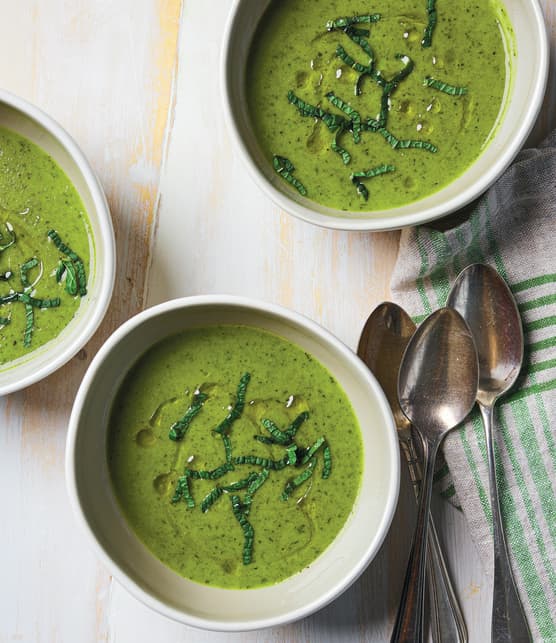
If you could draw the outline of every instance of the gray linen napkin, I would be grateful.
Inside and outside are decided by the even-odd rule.
[[[556,131],[537,149],[524,150],[494,186],[470,208],[471,216],[457,227],[442,233],[427,226],[402,231],[399,254],[392,281],[393,299],[401,305],[418,321],[445,304],[451,286],[458,273],[470,263],[480,262],[492,265],[509,284],[517,300],[524,324],[526,353],[523,370],[515,388],[498,403],[495,426],[501,504],[515,577],[536,640],[556,641],[556,253]],[[443,448],[447,466],[437,473],[442,495],[456,498],[466,517],[486,571],[492,570],[491,514],[488,498],[488,481],[484,435],[479,416],[476,412],[462,428],[449,435]]]

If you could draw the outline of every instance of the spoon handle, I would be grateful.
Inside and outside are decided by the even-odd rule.
[[[488,460],[490,499],[493,521],[494,559],[494,578],[491,640],[496,643],[519,641],[523,642],[532,641],[532,637],[523,608],[516,587],[511,568],[502,522],[497,486],[493,438],[493,405],[479,405],[485,429],[486,445]]]
[[[468,643],[468,634],[463,615],[453,588],[432,515],[429,511],[429,536],[426,566],[426,576],[428,581],[431,613],[431,631],[433,643]],[[407,463],[416,498],[418,500],[422,477],[420,461],[412,436],[410,435],[405,439],[401,439],[400,443]]]
[[[424,611],[424,589],[426,554],[427,550],[429,517],[435,461],[439,443],[438,441],[423,440],[424,479],[422,484],[414,536],[396,621],[390,643],[422,643],[423,639]]]
[[[435,614],[432,614],[432,631],[434,643],[468,643],[468,634],[463,615],[450,580],[445,560],[442,552],[432,514],[429,514],[429,547],[430,563],[427,559],[427,573],[432,575],[433,583],[435,583],[436,605],[436,624],[434,620]]]

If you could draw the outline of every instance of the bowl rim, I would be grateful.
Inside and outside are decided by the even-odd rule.
[[[66,486],[74,516],[98,558],[116,580],[134,597],[155,611],[178,622],[199,629],[226,632],[237,632],[255,630],[287,624],[305,617],[328,605],[357,580],[378,553],[389,531],[397,506],[400,483],[399,446],[394,419],[386,397],[373,374],[353,351],[329,331],[309,318],[285,307],[260,300],[234,295],[198,295],[173,299],[151,307],[135,315],[121,325],[106,341],[95,356],[82,381],[74,402],[68,426],[65,460]],[[97,372],[116,345],[145,321],[175,310],[215,305],[249,309],[276,316],[286,323],[290,322],[319,337],[330,347],[336,349],[373,391],[375,398],[386,421],[386,438],[389,445],[389,466],[391,478],[383,513],[375,538],[370,538],[365,554],[356,566],[336,584],[307,605],[277,616],[238,621],[227,621],[195,616],[166,604],[135,582],[100,544],[81,506],[76,476],[76,444],[82,410]],[[230,592],[241,591],[251,592],[255,590],[225,590]]]
[[[525,0],[531,7],[535,30],[540,35],[536,43],[540,61],[529,103],[534,108],[527,110],[527,117],[520,122],[516,134],[509,143],[504,154],[483,173],[480,179],[443,204],[428,207],[411,214],[389,215],[387,209],[379,216],[373,216],[372,212],[355,213],[355,217],[333,215],[321,213],[292,199],[283,191],[274,186],[260,169],[250,153],[237,127],[229,81],[229,71],[232,66],[229,55],[238,11],[245,0],[233,0],[223,35],[220,62],[220,89],[222,94],[224,118],[229,133],[244,165],[255,184],[282,210],[304,221],[323,228],[346,231],[384,231],[395,230],[418,225],[442,218],[466,206],[485,192],[503,173],[511,164],[531,133],[541,109],[548,79],[550,50],[547,27],[539,0]]]
[[[19,112],[42,127],[57,140],[69,155],[81,174],[91,195],[100,232],[94,239],[97,248],[102,243],[103,250],[101,262],[97,271],[102,275],[99,292],[89,314],[81,319],[82,329],[73,341],[64,348],[52,354],[52,358],[26,376],[14,379],[14,381],[0,386],[0,397],[25,388],[43,379],[67,363],[91,338],[99,326],[105,315],[111,299],[115,281],[116,263],[116,250],[114,230],[107,200],[99,180],[86,156],[70,134],[56,121],[44,111],[30,102],[10,92],[0,88],[0,104],[5,104]],[[26,367],[33,362],[32,352],[25,363]],[[15,375],[19,366],[14,365],[11,370]],[[95,253],[98,265],[99,253]]]

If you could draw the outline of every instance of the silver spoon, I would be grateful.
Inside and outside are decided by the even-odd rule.
[[[407,463],[416,498],[418,498],[422,476],[420,459],[412,437],[411,424],[402,411],[398,400],[397,383],[399,368],[406,346],[417,327],[406,312],[398,305],[390,302],[385,302],[378,306],[367,319],[360,338],[357,353],[373,373],[384,390],[392,410],[397,428],[399,441]],[[465,622],[452,586],[432,516],[429,513],[429,540],[426,571],[431,607],[431,625],[433,643],[467,643],[468,637]]]
[[[479,387],[477,399],[484,425],[488,460],[490,499],[493,521],[494,559],[494,579],[491,639],[496,642],[511,641],[527,642],[532,638],[512,573],[503,527],[497,488],[493,439],[493,410],[496,402],[514,383],[521,368],[523,357],[523,331],[518,309],[510,289],[494,269],[482,264],[474,264],[465,269],[458,277],[449,296],[448,305],[458,310],[466,320],[473,334],[479,356]]]
[[[438,449],[444,437],[468,415],[476,400],[478,381],[478,366],[477,355],[471,332],[462,317],[454,309],[444,308],[437,311],[427,318],[412,337],[405,352],[400,369],[398,383],[398,395],[401,408],[421,437],[423,449],[424,472],[414,537],[403,588],[399,610],[391,640],[418,643],[423,642],[424,576],[428,535],[428,522],[435,462]]]

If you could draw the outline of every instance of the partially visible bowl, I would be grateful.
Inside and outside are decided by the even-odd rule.
[[[224,39],[221,68],[224,111],[236,148],[255,182],[280,208],[301,219],[323,227],[346,230],[386,230],[412,226],[440,218],[461,208],[482,194],[506,169],[524,144],[535,122],[542,104],[548,75],[549,45],[542,10],[537,0],[505,0],[504,4],[515,35],[515,41],[507,43],[512,61],[513,73],[501,120],[487,148],[474,164],[458,178],[441,190],[425,198],[401,207],[371,212],[345,212],[326,207],[301,196],[278,176],[264,155],[256,139],[249,117],[246,90],[246,69],[251,43],[259,22],[272,0],[234,0]]]
[[[111,298],[115,274],[115,239],[109,209],[103,190],[89,163],[75,142],[65,130],[43,111],[26,101],[0,89],[0,126],[11,130],[27,138],[51,156],[67,175],[75,187],[85,207],[89,220],[92,239],[91,262],[87,286],[88,294],[83,300],[75,316],[56,338],[32,351],[26,356],[0,366],[0,396],[22,389],[44,378],[59,368],[75,355],[93,335],[104,316]]]
[[[397,502],[399,482],[399,452],[393,419],[386,399],[375,379],[354,353],[317,324],[297,314],[277,306],[231,296],[202,296],[175,300],[151,308],[130,319],[110,337],[95,357],[79,389],[70,420],[66,454],[66,475],[71,504],[97,554],[114,577],[136,597],[160,613],[191,626],[219,631],[242,631],[278,625],[304,617],[329,603],[358,578],[376,554],[389,528]],[[301,572],[276,585],[254,589],[221,589],[198,584],[183,578],[160,562],[140,541],[127,524],[113,492],[107,461],[107,426],[112,404],[122,380],[139,357],[158,341],[187,329],[215,324],[240,324],[266,329],[296,344],[316,357],[333,375],[348,395],[360,425],[364,444],[362,483],[356,502],[346,524],[325,552]]]

